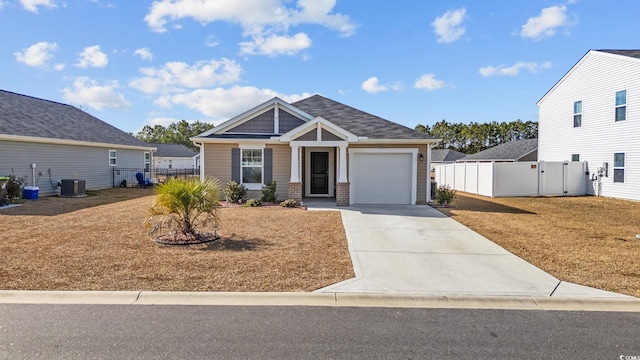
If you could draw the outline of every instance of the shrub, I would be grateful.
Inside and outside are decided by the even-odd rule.
[[[246,202],[245,206],[250,207],[260,207],[262,204],[262,200],[258,199],[250,199]]]
[[[226,185],[224,192],[226,201],[233,203],[237,203],[246,198],[247,190],[245,186],[234,181],[229,181]]]
[[[153,191],[157,196],[155,204],[149,210],[149,215],[145,222],[145,226],[153,233],[171,231],[175,229],[183,235],[195,235],[199,227],[210,226],[216,227],[219,221],[217,210],[219,203],[219,180],[210,178],[202,182],[198,179],[183,179],[173,178],[168,181],[157,186]]]
[[[285,207],[292,208],[297,206],[297,204],[295,200],[293,199],[287,199],[280,203],[280,206]]]
[[[15,175],[10,175],[7,183],[6,184],[7,194],[9,202],[12,202],[20,198],[24,187],[25,178],[18,177]]]
[[[435,197],[436,201],[439,205],[450,205],[454,200],[456,196],[456,191],[451,189],[449,186],[439,186],[436,191]]]
[[[275,180],[265,185],[262,189],[262,201],[265,202],[276,202],[277,198],[276,189],[276,182]]]

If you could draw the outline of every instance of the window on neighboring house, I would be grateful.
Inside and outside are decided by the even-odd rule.
[[[616,92],[615,101],[615,121],[622,121],[626,120],[627,107],[626,106],[627,102],[626,95],[626,90],[624,90]]]
[[[575,103],[574,101],[573,114],[573,126],[576,127],[581,127],[582,111],[582,101],[576,101]]]
[[[263,172],[263,149],[242,149],[241,154],[241,178],[243,184],[262,184]]]
[[[571,159],[572,162],[576,162],[580,161],[580,155],[578,154],[572,154]]]
[[[150,169],[150,161],[151,159],[150,152],[145,152],[144,155],[144,165],[145,171],[149,171]]]
[[[116,166],[117,162],[117,157],[116,150],[109,150],[109,165],[112,166]]]
[[[613,168],[614,175],[613,182],[616,183],[624,183],[625,161],[625,153],[615,153],[614,156],[614,170]]]
[[[172,160],[168,160],[168,169],[172,169]]]

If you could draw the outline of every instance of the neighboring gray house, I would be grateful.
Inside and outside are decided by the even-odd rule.
[[[493,147],[477,153],[468,155],[457,160],[457,162],[490,162],[488,161],[505,162],[537,161],[537,157],[538,139],[527,139],[525,140],[520,140],[512,141],[499,145]]]
[[[114,168],[126,168],[149,169],[153,147],[83,111],[73,106],[1,90],[0,91],[0,176],[14,174],[27,179],[27,185],[33,185],[35,176],[35,185],[39,187],[39,194],[56,193],[58,180],[66,179],[85,179],[86,190],[113,187]]]
[[[274,179],[277,183],[277,191],[280,199],[292,198],[298,201],[314,197],[335,198],[337,205],[343,206],[351,204],[423,204],[429,201],[431,181],[427,181],[431,147],[441,140],[319,95],[315,95],[293,103],[288,103],[278,98],[274,98],[243,113],[190,140],[201,145],[201,177],[217,177],[224,183],[234,180],[245,185],[249,190],[248,198],[257,198],[261,196],[260,189]]]
[[[436,166],[448,163],[454,163],[458,160],[466,156],[467,155],[463,153],[452,149],[433,149],[431,153],[431,170],[433,171]]]
[[[198,153],[181,144],[150,143],[149,145],[157,149],[153,154],[153,162],[152,167],[154,170],[161,169],[193,169],[197,167],[195,161]]]

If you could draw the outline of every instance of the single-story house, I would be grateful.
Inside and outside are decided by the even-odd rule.
[[[276,97],[236,116],[218,126],[191,139],[195,143],[200,146],[201,162],[201,177],[217,177],[224,183],[233,180],[244,185],[249,191],[248,198],[257,198],[261,196],[261,187],[276,180],[279,199],[290,198],[299,202],[306,198],[322,197],[336,199],[336,204],[343,207],[352,204],[423,204],[430,201],[430,182],[428,178],[431,147],[440,141],[428,135],[319,95],[315,95],[296,102],[288,103]]]
[[[196,169],[196,164],[195,159],[198,155],[198,153],[181,144],[150,143],[149,145],[157,149],[153,153],[153,162],[152,167],[154,170],[161,169]]]
[[[436,166],[449,163],[454,163],[458,160],[466,156],[466,154],[452,149],[433,149],[431,153],[431,170],[433,171]]]
[[[467,155],[457,160],[457,162],[488,162],[492,161],[501,162],[512,162],[537,161],[538,139],[526,139],[507,142],[487,149],[474,154]]]
[[[589,175],[587,186],[587,194],[635,200],[640,200],[640,50],[590,50],[538,101],[539,117],[539,159],[545,161],[586,161]]]
[[[64,179],[84,179],[85,189],[95,189],[113,187],[115,167],[149,169],[153,147],[83,111],[73,106],[56,102],[0,90],[0,176],[13,175],[25,178],[27,184],[39,187],[39,194],[52,194],[58,190],[58,182]]]

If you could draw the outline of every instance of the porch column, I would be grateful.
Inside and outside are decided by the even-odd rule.
[[[300,164],[299,153],[299,146],[295,145],[291,145],[292,152],[291,153],[291,171],[290,182],[300,182],[299,168]]]
[[[339,146],[339,155],[338,159],[339,163],[339,171],[338,178],[336,182],[336,206],[349,206],[350,190],[349,188],[350,186],[347,175],[347,144]]]
[[[300,167],[299,146],[297,145],[290,144],[292,150],[291,155],[291,165],[290,163],[291,173],[290,180],[288,184],[288,199],[293,199],[299,204],[302,200],[302,183],[300,179]]]
[[[337,183],[344,183],[348,182],[347,173],[347,145],[344,145],[339,147],[339,171]]]

